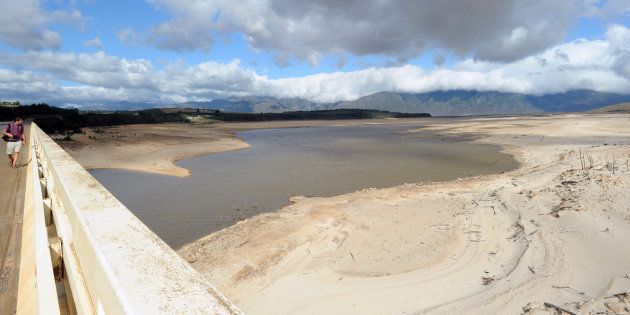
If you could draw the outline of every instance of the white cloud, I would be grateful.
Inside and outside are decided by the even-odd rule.
[[[46,25],[49,21],[38,0],[4,0],[0,2],[0,26],[0,39],[8,45],[20,48],[39,50],[46,48],[58,48],[61,44],[61,36],[57,33],[46,28]]]
[[[104,47],[104,46],[100,38],[101,37],[95,37],[95,38],[84,41],[83,44],[84,46],[89,47],[100,49],[103,49]]]
[[[92,54],[58,53],[48,51],[42,52],[31,52],[20,54],[0,54],[1,59],[4,64],[18,68],[27,68],[31,70],[49,74],[58,79],[76,82],[82,84],[110,88],[141,88],[154,89],[158,88],[153,77],[154,71],[150,62],[143,59],[129,60],[108,55],[101,51]]]
[[[30,50],[56,49],[60,47],[62,39],[59,33],[48,29],[48,24],[53,23],[58,23],[75,24],[82,28],[84,19],[80,11],[74,9],[66,11],[55,11],[49,12],[43,9],[39,0],[1,0],[0,5],[0,40],[10,46]]]
[[[140,42],[141,40],[141,36],[135,31],[129,28],[125,28],[117,32],[117,37],[121,43],[125,44],[126,45],[132,45]]]
[[[415,92],[461,89],[472,90],[492,90],[533,94],[557,93],[575,89],[590,89],[607,92],[630,93],[630,29],[621,25],[610,25],[604,39],[592,40],[582,39],[552,47],[542,52],[511,63],[501,63],[481,61],[470,58],[457,63],[448,69],[427,70],[413,65],[366,69],[357,71],[325,73],[301,77],[271,79],[243,66],[238,59],[229,63],[207,62],[191,65],[180,62],[171,62],[158,69],[151,62],[143,59],[132,60],[109,55],[102,52],[83,54],[32,51],[20,54],[0,53],[0,93],[6,97],[30,101],[37,100],[66,103],[90,103],[109,100],[150,101],[165,103],[208,100],[219,97],[252,95],[282,97],[296,97],[325,102],[347,100],[382,91]],[[72,86],[59,85],[60,80],[75,82]]]

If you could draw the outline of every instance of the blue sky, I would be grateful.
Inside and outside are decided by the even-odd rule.
[[[536,93],[554,92],[581,87],[573,81],[564,86],[540,87],[522,71],[535,61],[546,66],[552,49],[570,50],[576,56],[609,54],[612,59],[607,65],[607,73],[593,73],[594,64],[584,68],[581,75],[588,79],[594,76],[603,80],[583,80],[585,88],[624,93],[628,79],[623,63],[630,54],[628,44],[623,42],[630,24],[630,4],[624,0],[594,1],[573,1],[531,4],[519,0],[499,2],[481,1],[478,5],[447,0],[436,4],[431,1],[395,1],[384,7],[380,1],[350,1],[338,4],[322,1],[303,3],[278,0],[246,0],[237,4],[229,1],[207,1],[185,2],[172,0],[120,1],[6,0],[2,5],[9,16],[1,17],[3,25],[16,25],[14,30],[0,30],[0,69],[5,71],[4,81],[0,81],[0,98],[53,99],[68,103],[107,99],[108,93],[113,100],[156,101],[165,102],[210,99],[217,97],[262,94],[281,97],[301,97],[319,100],[342,100],[385,90],[420,92],[435,89],[463,88],[490,89]],[[44,91],[37,93],[34,86],[19,90],[11,78],[37,77]],[[98,76],[100,70],[114,78],[117,71],[128,81],[106,82]],[[488,85],[482,86],[469,83],[471,72]],[[579,39],[586,39],[581,51],[572,46]],[[609,52],[595,51],[611,40],[615,46],[608,45]],[[558,72],[569,65],[550,63]],[[31,22],[13,16],[31,16]],[[153,81],[149,76],[160,77],[162,82]],[[173,93],[176,87],[183,87],[185,91]],[[55,64],[55,60],[63,60],[67,65]]]

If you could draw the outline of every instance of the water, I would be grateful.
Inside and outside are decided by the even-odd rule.
[[[290,196],[333,196],[372,187],[380,188],[415,182],[448,180],[472,175],[495,173],[512,169],[517,165],[511,156],[499,152],[500,147],[469,143],[462,140],[444,140],[427,132],[407,133],[409,126],[385,125],[363,125],[363,126],[278,129],[270,129],[242,132],[237,135],[252,145],[249,149],[214,154],[180,161],[179,165],[193,171],[191,176],[182,178],[119,170],[91,170],[92,174],[148,226],[171,246],[175,248],[235,223],[241,217],[278,209],[288,204]]]

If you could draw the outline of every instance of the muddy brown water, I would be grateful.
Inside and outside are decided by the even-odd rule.
[[[192,176],[182,178],[119,170],[91,170],[91,174],[108,189],[161,238],[175,248],[233,224],[240,218],[278,209],[288,204],[290,196],[333,196],[368,188],[390,187],[406,183],[449,180],[473,175],[497,173],[513,169],[518,165],[511,155],[500,152],[500,146],[472,143],[462,139],[446,138],[427,132],[408,133],[408,129],[421,126],[408,125],[370,125],[335,127],[264,129],[241,132],[237,135],[250,144],[251,148],[235,151],[219,153],[179,161],[178,165],[191,170]]]

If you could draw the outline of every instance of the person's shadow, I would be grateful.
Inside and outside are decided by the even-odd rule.
[[[26,163],[18,163],[16,166],[16,168],[20,168],[25,167],[29,165],[31,163],[32,159],[30,156],[28,160]]]

